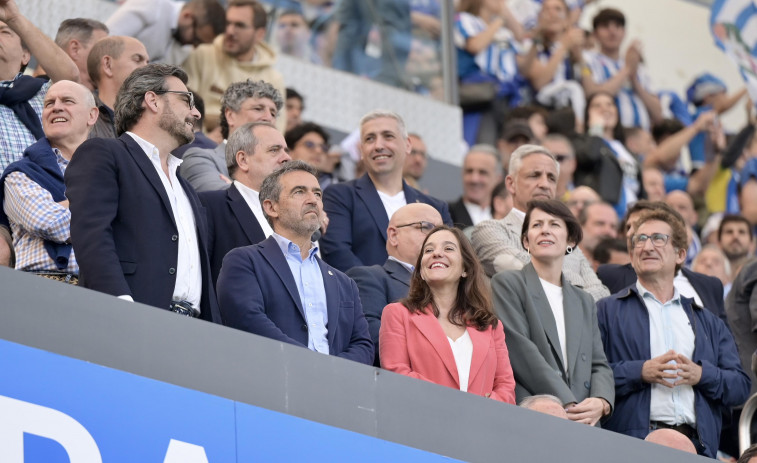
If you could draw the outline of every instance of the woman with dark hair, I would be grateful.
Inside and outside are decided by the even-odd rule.
[[[507,342],[516,382],[515,392],[518,402],[529,396],[541,394],[555,395],[562,401],[571,420],[593,425],[602,417],[610,413],[615,394],[613,376],[604,352],[597,321],[596,306],[591,296],[568,282],[561,271],[564,255],[573,251],[582,238],[581,227],[566,205],[556,200],[530,201],[523,225],[521,238],[523,246],[531,255],[531,262],[519,271],[506,271],[495,275],[492,281],[493,302],[496,312],[508,332]]]
[[[387,370],[505,402],[515,404],[513,373],[510,364],[503,329],[493,312],[484,274],[470,243],[460,230],[440,225],[427,235],[412,275],[408,297],[400,302],[387,305],[383,311],[379,337],[381,366]]]
[[[642,198],[641,169],[638,161],[624,145],[624,134],[615,100],[609,93],[597,92],[587,99],[585,119],[587,137],[582,141],[585,146],[576,146],[577,167],[574,176],[574,184],[592,187],[603,200],[613,205],[620,217],[624,216],[627,206]]]

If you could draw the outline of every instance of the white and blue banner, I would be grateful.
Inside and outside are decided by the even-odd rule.
[[[753,102],[757,102],[757,5],[754,0],[716,0],[712,3],[710,22],[710,27],[717,46],[723,50],[737,65],[740,73],[746,84],[750,96]]]
[[[424,451],[184,388],[6,341],[0,339],[0,462],[5,463],[203,463],[270,462],[369,462],[410,461],[424,463],[458,461]]]

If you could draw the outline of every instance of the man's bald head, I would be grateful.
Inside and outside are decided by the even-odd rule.
[[[646,441],[672,448],[697,455],[696,449],[691,440],[681,433],[672,429],[658,429],[648,434],[644,441]]]
[[[428,224],[435,226],[442,225],[443,221],[439,212],[430,205],[423,203],[412,203],[402,207],[395,212],[390,219],[387,231],[387,237],[386,248],[388,255],[410,265],[415,265],[423,242],[426,235],[432,227]]]
[[[567,420],[568,417],[563,405],[557,397],[545,394],[530,396],[523,400],[518,406],[541,413],[550,415]]]

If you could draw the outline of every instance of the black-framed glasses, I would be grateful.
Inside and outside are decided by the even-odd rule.
[[[646,242],[650,239],[654,247],[664,247],[667,243],[671,235],[660,233],[654,233],[650,235],[644,234],[634,235],[632,238],[632,243],[634,247],[639,248],[644,247]]]
[[[418,222],[414,222],[397,226],[396,228],[410,227],[411,226],[422,231],[425,234],[427,234],[437,226],[431,222],[423,221]]]
[[[306,140],[302,142],[305,147],[311,150],[313,150],[319,147],[321,148],[321,149],[324,153],[328,153],[330,148],[331,147],[327,144],[319,144],[309,140]]]
[[[186,103],[189,105],[189,109],[192,110],[195,108],[195,102],[194,97],[192,92],[188,91],[181,91],[163,90],[154,91],[154,93],[158,95],[169,93],[183,95],[187,97]]]

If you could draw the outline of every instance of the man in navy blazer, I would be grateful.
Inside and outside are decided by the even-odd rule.
[[[452,225],[447,204],[424,194],[408,185],[403,179],[402,172],[405,160],[411,148],[404,122],[398,114],[384,110],[375,110],[362,117],[360,124],[360,149],[367,173],[363,176],[352,181],[330,186],[324,193],[324,207],[329,219],[328,229],[320,241],[322,254],[325,261],[343,271],[356,266],[382,265],[388,256],[385,247],[387,238],[386,231],[391,215],[403,205],[418,202],[429,204],[439,211],[445,224]]]
[[[311,240],[312,234],[321,226],[322,210],[322,193],[314,168],[301,161],[293,161],[285,164],[265,179],[260,191],[260,201],[274,233],[260,244],[233,249],[225,256],[217,284],[219,302],[225,325],[327,354],[345,358],[370,365],[374,358],[374,351],[360,301],[356,284],[343,273],[323,262],[317,255],[317,248]]]
[[[361,266],[351,268],[345,273],[356,282],[375,352],[374,366],[380,366],[379,355],[379,332],[382,313],[385,306],[405,298],[409,291],[410,277],[419,256],[424,239],[433,228],[443,224],[440,213],[431,206],[423,203],[413,203],[402,207],[392,215],[387,230],[386,250],[389,256],[383,265]]]
[[[232,249],[242,246],[257,244],[272,234],[272,230],[265,217],[259,199],[259,192],[264,179],[283,163],[291,160],[284,137],[273,125],[267,122],[252,122],[244,125],[232,133],[226,144],[226,162],[233,182],[229,189],[199,192],[199,199],[207,209],[210,239],[208,248],[210,256],[212,277],[214,286],[218,278],[224,256]]]
[[[193,95],[185,87],[187,75],[181,68],[163,64],[152,64],[135,71],[126,79],[118,95],[115,110],[118,139],[89,139],[77,149],[64,177],[71,213],[71,238],[80,268],[80,285],[94,290],[210,321],[220,323],[220,315],[212,283],[206,246],[208,237],[204,210],[192,188],[176,172],[181,161],[169,154],[174,148],[193,140],[193,124],[200,115],[194,107]]]

